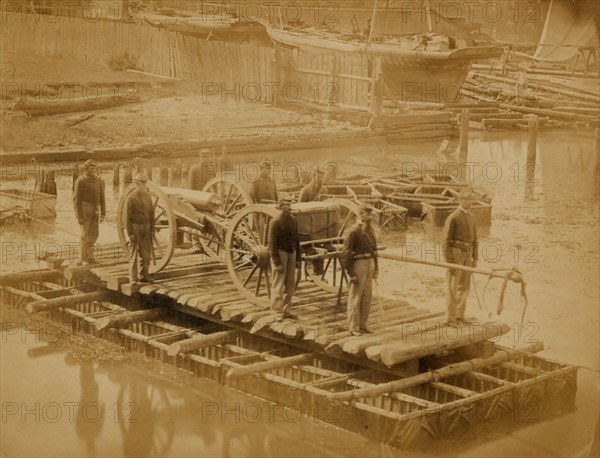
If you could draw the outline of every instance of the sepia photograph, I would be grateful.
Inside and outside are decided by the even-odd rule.
[[[0,458],[177,457],[409,457],[444,458],[598,457],[600,447],[600,0],[0,0]]]

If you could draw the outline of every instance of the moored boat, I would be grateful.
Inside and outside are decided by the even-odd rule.
[[[407,101],[432,102],[456,102],[460,97],[460,89],[473,62],[480,60],[501,57],[504,48],[493,46],[468,46],[464,39],[451,37],[431,32],[406,35],[374,35],[374,26],[368,33],[343,33],[326,25],[305,27],[298,26],[292,27],[282,21],[276,26],[264,20],[263,24],[272,40],[282,46],[316,54],[367,56],[369,64],[369,76],[373,76],[378,60],[386,87],[395,97]]]

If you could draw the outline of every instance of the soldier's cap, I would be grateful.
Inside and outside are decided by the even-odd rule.
[[[83,164],[83,166],[84,170],[92,166],[99,167],[98,163],[95,161],[91,159],[87,159]]]
[[[260,165],[262,169],[262,167],[272,167],[272,161],[270,160],[263,160]]]
[[[359,212],[362,213],[371,214],[373,211],[373,206],[367,203],[360,203],[359,208]]]
[[[146,174],[139,172],[137,173],[135,173],[132,179],[133,179],[133,181],[137,183],[148,182],[148,178]]]
[[[460,191],[458,197],[461,200],[475,200],[477,199],[477,195],[475,194],[471,188],[465,188]]]
[[[286,194],[280,194],[278,198],[278,203],[279,205],[284,204],[292,204],[293,202],[293,201],[292,197]]]
[[[208,148],[203,148],[199,151],[199,155],[202,157],[209,157],[211,154],[211,150]]]

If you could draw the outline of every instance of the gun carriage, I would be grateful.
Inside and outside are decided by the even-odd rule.
[[[231,177],[225,176],[215,178],[207,183],[203,191],[161,187],[149,181],[148,185],[154,207],[155,230],[153,234],[153,246],[150,273],[159,272],[168,265],[177,247],[184,246],[184,234],[188,234],[196,244],[201,246],[208,257],[226,263],[233,284],[251,303],[268,306],[271,292],[271,267],[268,243],[270,222],[280,213],[275,204],[255,204],[243,185]],[[296,216],[301,244],[303,268],[299,271],[325,291],[340,291],[348,284],[339,257],[345,233],[358,219],[358,205],[347,199],[332,198],[321,202],[296,203],[292,205],[292,213]],[[127,202],[136,186],[132,186],[125,190],[118,204],[117,225],[121,244],[126,245]]]

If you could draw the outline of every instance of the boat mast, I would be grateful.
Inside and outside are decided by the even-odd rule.
[[[375,0],[375,3],[371,20],[371,26],[368,39],[368,43],[371,43],[373,36],[375,30],[377,13],[378,3],[379,0]]]
[[[426,17],[427,21],[428,31],[429,33],[433,32],[432,20],[431,15],[431,10],[429,2],[429,0],[425,0]]]

